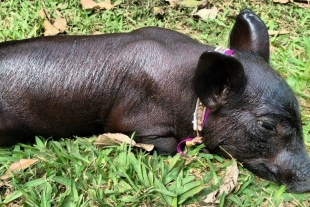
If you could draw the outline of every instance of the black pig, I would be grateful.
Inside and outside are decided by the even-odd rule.
[[[180,33],[165,29],[153,27],[139,29],[129,33],[110,34],[91,36],[61,36],[33,38],[19,41],[9,41],[0,44],[0,145],[7,145],[31,139],[36,135],[47,137],[85,136],[105,132],[118,132],[128,134],[136,131],[136,142],[154,144],[157,151],[161,154],[175,154],[178,143],[186,137],[193,137],[196,133],[192,128],[193,113],[195,109],[197,98],[211,111],[201,132],[205,146],[211,151],[221,153],[219,145],[257,175],[270,180],[285,184],[290,192],[301,192],[310,191],[310,160],[305,148],[302,135],[302,125],[297,101],[291,89],[286,83],[269,65],[269,39],[266,26],[254,13],[246,9],[239,14],[230,36],[230,48],[236,51],[232,56],[214,52],[214,48],[200,43]]]

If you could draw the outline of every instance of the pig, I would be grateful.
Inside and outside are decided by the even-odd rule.
[[[135,132],[134,140],[140,143],[153,144],[160,155],[172,155],[177,153],[177,144],[188,137],[195,137],[197,132],[191,127],[197,100],[210,112],[200,132],[205,147],[211,152],[226,155],[227,152],[255,174],[263,178],[286,185],[288,191],[298,193],[310,191],[310,159],[303,142],[301,118],[296,97],[286,82],[269,64],[269,39],[267,29],[262,20],[249,9],[244,9],[238,14],[229,39],[229,48],[235,51],[231,56],[214,51],[215,47],[202,44],[183,34],[168,29],[153,27],[143,28],[127,33],[81,36],[63,36],[39,37],[16,41],[9,41],[0,43],[0,145],[10,145],[33,140],[34,136],[51,137],[55,138],[78,136],[87,136],[105,132],[131,134]]]

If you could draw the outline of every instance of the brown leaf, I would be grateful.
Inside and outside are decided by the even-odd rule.
[[[103,2],[98,3],[99,8],[101,9],[105,9],[109,10],[113,8],[114,6],[111,4],[110,0],[106,0]]]
[[[55,10],[55,12],[57,16],[55,20],[54,21],[53,26],[61,32],[64,32],[66,30],[67,24],[66,19],[62,17],[62,16],[58,10]]]
[[[12,163],[9,169],[10,170],[7,170],[5,174],[0,177],[2,178],[0,179],[5,180],[9,178],[12,177],[12,173],[18,171],[26,169],[33,164],[39,161],[36,159],[22,159],[17,162],[13,163]]]
[[[99,31],[96,31],[91,34],[93,35],[98,35],[105,34]]]
[[[303,2],[295,2],[294,0],[294,4],[300,7],[301,8],[310,8],[310,0],[306,0]]]
[[[207,9],[205,8],[200,10],[195,13],[194,12],[194,16],[198,16],[203,19],[215,19],[218,13],[218,9],[215,7],[210,8],[212,9]]]
[[[39,11],[39,17],[43,19],[45,19],[43,23],[44,32],[44,36],[52,36],[57,34],[66,30],[67,24],[66,20],[62,16],[58,10],[55,10],[56,15],[56,19],[54,20],[51,18],[49,12],[43,8]]]
[[[110,0],[106,0],[103,2],[97,3],[92,0],[80,0],[81,4],[84,9],[104,9],[109,10],[113,8],[113,7],[117,5],[116,4],[112,5]]]
[[[160,7],[154,7],[153,10],[154,15],[159,15],[157,14],[163,15],[165,13],[163,9]]]
[[[50,19],[50,14],[46,9],[42,8],[41,7],[41,11],[40,9],[38,16],[39,15],[40,18],[45,19],[45,18]]]
[[[180,2],[179,3],[179,4],[185,7],[196,7],[200,5],[201,5],[202,2],[195,0],[184,0]]]
[[[278,3],[287,3],[291,1],[289,0],[273,0],[273,2]]]
[[[299,1],[291,0],[273,0],[273,2],[278,3],[287,4],[285,3],[291,2],[302,8],[309,8],[310,6],[310,0],[297,0]]]
[[[46,17],[45,13],[43,8],[41,8],[38,14],[39,17],[43,19],[44,18]]]
[[[268,31],[269,36],[278,35],[285,34],[289,34],[290,32],[284,29],[279,30],[281,31]]]
[[[154,145],[150,144],[138,143],[134,146],[137,147],[141,148],[149,152],[153,150],[154,149]]]
[[[186,7],[195,7],[203,4],[205,2],[203,2],[196,0],[166,0],[165,1],[170,3],[168,4],[172,7],[176,7],[174,6],[180,5]]]
[[[96,147],[101,148],[101,146],[102,146],[120,145],[125,142],[128,146],[129,145],[131,144],[132,146],[141,148],[147,151],[149,151],[153,150],[154,146],[154,145],[140,143],[136,143],[136,142],[126,135],[119,133],[107,133],[100,135],[96,140],[94,144],[95,144]]]
[[[48,20],[44,20],[43,24],[44,30],[45,28],[44,35],[45,36],[52,36],[57,34],[61,32],[51,24]]]
[[[83,8],[86,9],[92,9],[98,4],[92,0],[82,0],[80,1]]]
[[[220,198],[224,191],[227,196],[237,185],[237,181],[239,173],[239,172],[236,161],[234,159],[232,165],[226,168],[226,172],[224,178],[223,177],[223,182],[219,189],[214,191],[207,195],[207,198],[202,201],[206,203],[207,204],[217,204],[220,202]]]
[[[120,145],[124,142],[128,143],[126,144],[131,144],[135,145],[136,143],[135,141],[130,139],[127,135],[119,133],[106,133],[101,135],[96,139],[95,144],[100,145],[106,146],[109,145],[114,144]]]

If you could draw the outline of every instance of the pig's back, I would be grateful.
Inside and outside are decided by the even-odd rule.
[[[169,30],[149,28],[144,30],[137,30],[131,33],[93,36],[68,36],[42,37],[19,41],[0,43],[0,98],[2,111],[18,119],[26,125],[31,130],[43,136],[66,136],[83,132],[99,130],[107,117],[116,99],[126,98],[126,93],[131,92],[130,98],[134,98],[135,94],[147,96],[150,89],[146,90],[145,85],[140,83],[148,82],[152,90],[153,85],[161,84],[169,88],[169,81],[163,81],[163,77],[167,79],[167,72],[173,79],[177,74],[183,79],[185,75],[183,67],[192,67],[195,61],[191,61],[194,53],[200,53],[204,47],[187,37]],[[188,52],[183,52],[186,47]],[[136,83],[138,77],[140,82]]]

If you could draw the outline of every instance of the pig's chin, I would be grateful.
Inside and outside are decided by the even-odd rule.
[[[222,145],[208,150],[213,153],[219,154],[227,158],[231,158],[229,157],[231,156],[235,158],[246,168],[252,172],[256,175],[262,178],[278,183],[277,180],[278,169],[275,167],[270,166],[266,166],[266,163],[270,162],[266,159],[256,159],[250,158],[235,157],[234,154],[239,154],[237,153],[233,153],[237,150],[238,152],[238,149],[233,149],[229,146]]]
[[[293,193],[299,193],[310,192],[310,189],[307,187],[310,186],[310,180],[308,181],[306,181],[296,182],[292,184],[293,183],[289,183],[285,184],[287,188],[287,191]]]
[[[258,176],[263,178],[274,182],[279,184],[283,184],[286,186],[287,192],[294,193],[298,193],[309,192],[310,190],[309,188],[310,184],[310,179],[302,180],[303,181],[298,181],[292,178],[290,179],[286,179],[282,178],[278,168],[272,165],[272,163],[269,167],[262,163],[258,163],[258,162],[256,159],[253,164],[253,161],[248,162],[244,162],[244,166]]]
[[[269,167],[264,164],[264,160],[263,159],[259,159],[254,161],[253,160],[249,161],[246,160],[242,162],[241,160],[241,162],[245,168],[246,168],[252,172],[256,175],[260,177],[274,182],[279,183],[277,180],[277,170]],[[265,162],[266,164],[266,161]]]

